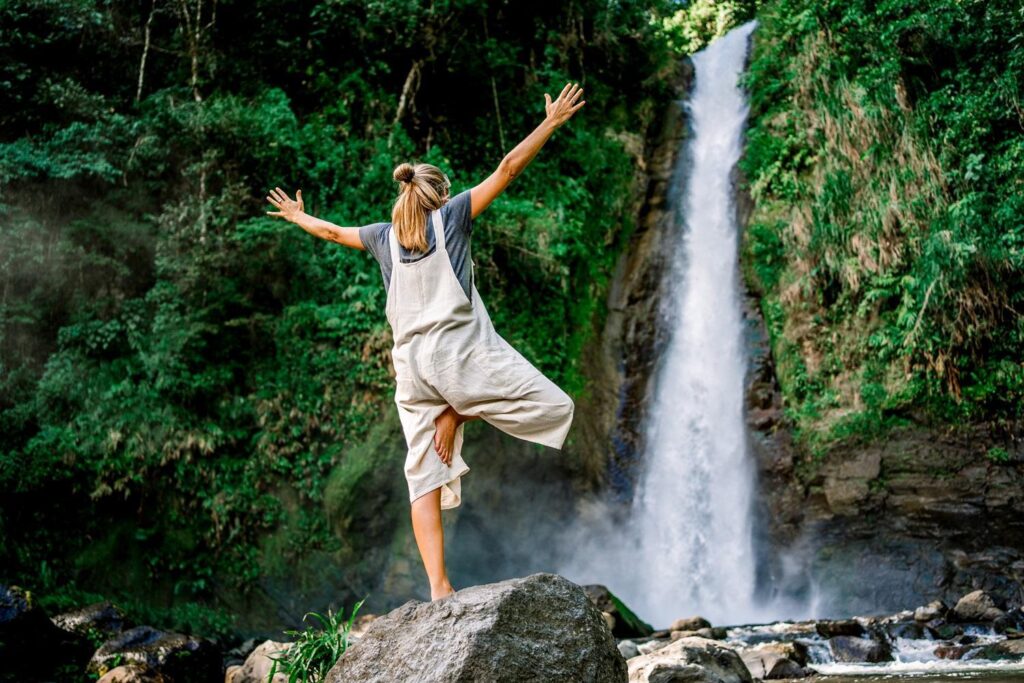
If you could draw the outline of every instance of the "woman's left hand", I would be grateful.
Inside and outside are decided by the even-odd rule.
[[[286,193],[278,187],[271,191],[270,195],[267,196],[267,200],[280,210],[276,212],[267,211],[267,215],[281,217],[291,222],[295,222],[298,217],[304,213],[304,207],[301,193],[301,189],[296,192],[296,200],[290,199]]]

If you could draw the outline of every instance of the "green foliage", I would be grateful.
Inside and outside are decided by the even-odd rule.
[[[986,457],[993,462],[1002,463],[1009,462],[1011,458],[1010,453],[1005,448],[998,446],[992,446],[986,453]]]
[[[672,44],[676,50],[685,54],[690,54],[703,48],[714,39],[723,35],[733,28],[751,19],[764,0],[695,0],[687,3],[663,23],[667,32],[672,38]]]
[[[760,6],[750,69],[740,79],[750,94],[751,107],[746,152],[740,163],[756,208],[743,239],[743,270],[760,292],[787,408],[801,443],[819,455],[838,438],[877,438],[908,415],[949,422],[1020,417],[1024,398],[1024,222],[1019,189],[1024,182],[1024,111],[1021,107],[1024,15],[998,3],[904,0],[883,3],[774,0]]]
[[[327,616],[312,611],[303,616],[303,620],[312,615],[321,627],[306,627],[303,631],[285,630],[284,634],[298,638],[285,649],[275,652],[278,656],[267,655],[275,662],[268,673],[268,683],[272,680],[279,670],[288,675],[289,683],[300,681],[304,683],[322,681],[333,666],[348,647],[349,634],[356,614],[366,598],[355,604],[348,618],[344,619],[344,609],[336,615],[329,608]]]

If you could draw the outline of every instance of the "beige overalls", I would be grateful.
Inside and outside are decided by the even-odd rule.
[[[430,212],[437,246],[434,252],[414,262],[404,263],[400,260],[397,238],[392,228],[389,233],[392,268],[385,310],[395,338],[392,355],[397,377],[395,398],[408,449],[404,468],[411,501],[441,486],[441,509],[456,508],[461,502],[461,476],[470,470],[462,456],[464,424],[457,428],[450,466],[443,463],[433,445],[434,419],[450,405],[462,415],[477,416],[505,433],[521,439],[561,449],[573,419],[574,401],[497,333],[475,286],[475,269],[471,270],[471,302],[452,268],[446,246],[440,209]]]

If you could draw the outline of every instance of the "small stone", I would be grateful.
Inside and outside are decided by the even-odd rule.
[[[607,626],[609,631],[613,631],[616,625],[616,620],[614,616],[610,613],[606,611],[602,611],[601,614]]]
[[[676,619],[669,627],[669,631],[695,631],[702,628],[706,628],[711,626],[710,622],[700,616],[694,616]]]
[[[623,656],[627,660],[640,654],[637,644],[631,640],[626,639],[619,642],[617,646],[620,652]]]
[[[914,620],[920,622],[928,622],[943,617],[949,609],[941,600],[935,600],[925,605],[917,608],[914,612]]]
[[[957,660],[962,658],[972,647],[965,645],[954,645],[944,643],[935,647],[934,652],[935,656],[942,659]]]
[[[649,654],[662,648],[674,641],[663,639],[653,639],[638,645],[638,650],[641,655]]]

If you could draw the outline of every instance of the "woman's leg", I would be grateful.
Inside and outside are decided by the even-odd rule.
[[[411,512],[414,534],[430,584],[432,601],[452,594],[454,590],[447,576],[444,558],[444,541],[440,505],[441,488],[436,488],[411,502]]]

